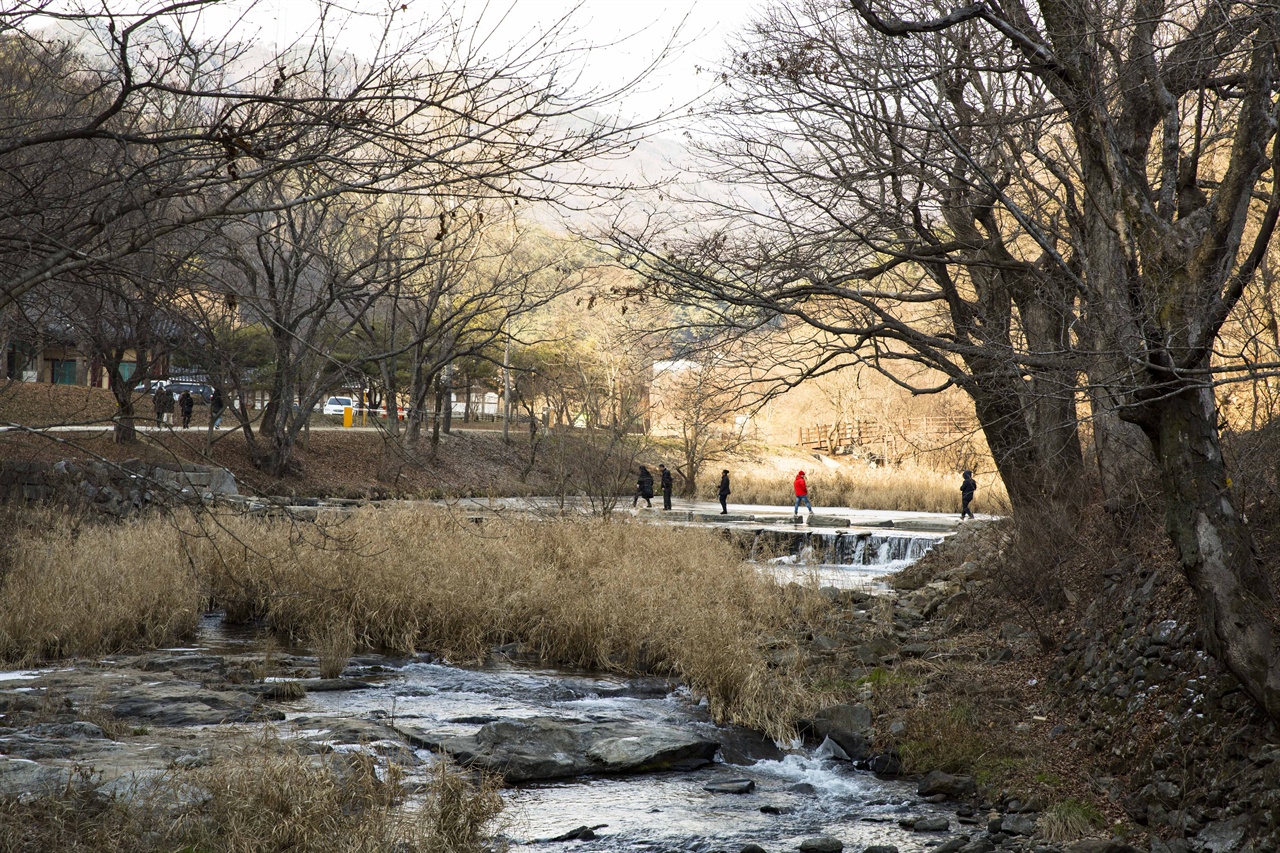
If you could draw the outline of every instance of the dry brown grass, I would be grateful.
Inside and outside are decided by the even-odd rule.
[[[263,853],[283,850],[316,853],[400,850],[412,853],[479,853],[489,840],[503,803],[492,780],[478,780],[442,764],[438,767],[420,801],[402,809],[398,767],[378,767],[370,756],[353,754],[309,755],[269,734],[222,753],[209,766],[177,771],[128,797],[108,800],[69,790],[56,797],[0,800],[0,853],[43,851],[139,851],[197,850],[224,853]]]
[[[791,613],[772,581],[762,578],[730,545],[708,531],[578,520],[531,522],[491,520],[481,525],[465,524],[443,511],[368,509],[329,532],[328,548],[299,547],[287,525],[239,519],[196,549],[215,601],[230,613],[265,618],[276,631],[301,640],[349,631],[355,645],[404,652],[428,650],[459,661],[480,661],[496,645],[520,641],[551,663],[595,669],[670,673],[709,698],[714,715],[778,734],[788,728],[803,692],[767,664],[765,646],[786,635]],[[252,548],[226,543],[232,534]]]
[[[1038,827],[1043,838],[1050,843],[1065,843],[1097,835],[1106,823],[1105,816],[1091,804],[1073,799],[1069,799],[1054,804],[1047,809],[1039,820]]]
[[[311,644],[318,657],[321,678],[338,678],[345,669],[354,651],[355,645],[355,633],[349,622],[337,621],[331,624],[319,626],[320,633]]]
[[[519,641],[551,663],[600,670],[674,675],[709,700],[713,715],[781,736],[787,734],[807,696],[789,672],[770,666],[770,654],[796,637],[795,623],[807,618],[728,543],[710,531],[582,520],[465,522],[444,511],[420,508],[364,510],[341,523],[322,527],[235,516],[215,522],[208,516],[154,517],[136,524],[70,530],[55,523],[31,525],[13,537],[11,563],[0,584],[6,607],[0,615],[0,654],[9,661],[101,654],[120,648],[167,645],[191,632],[203,602],[212,601],[234,619],[261,619],[283,637],[315,646],[327,674],[337,674],[356,647],[397,652],[430,651],[462,663],[483,660],[496,645]]]
[[[174,527],[163,523],[109,527],[79,526],[73,517],[50,510],[21,512],[9,509],[0,516],[0,553],[0,602],[0,660],[26,662],[41,659],[104,655],[126,649],[164,645],[191,635],[197,625],[203,598],[200,581],[185,558]]]

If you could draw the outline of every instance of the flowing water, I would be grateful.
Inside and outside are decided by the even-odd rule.
[[[854,850],[873,844],[893,844],[903,853],[919,853],[938,843],[938,833],[917,834],[900,828],[897,821],[908,816],[947,815],[956,829],[955,814],[918,800],[910,784],[885,780],[799,746],[783,749],[749,730],[712,724],[706,708],[685,691],[656,679],[628,679],[527,667],[509,663],[471,669],[424,661],[381,661],[384,672],[374,690],[311,694],[293,705],[292,719],[321,715],[392,719],[398,724],[438,733],[468,735],[490,720],[548,716],[575,720],[648,722],[693,731],[723,744],[715,763],[697,771],[591,778],[526,785],[506,790],[503,834],[513,850],[564,850],[612,853],[647,851],[735,851],[751,841],[770,851],[793,850],[807,837],[832,835]],[[942,539],[938,536],[844,532],[757,530],[752,551],[785,555],[760,562],[765,570],[843,587],[871,585],[872,579],[909,563]],[[745,794],[710,793],[705,786],[742,778],[755,782],[755,791]],[[596,838],[549,845],[549,840],[582,826],[595,827]]]
[[[896,821],[907,815],[946,814],[918,801],[909,784],[885,781],[802,748],[784,752],[756,734],[740,728],[715,726],[704,707],[682,690],[670,692],[653,679],[628,680],[507,665],[470,669],[422,662],[405,664],[373,691],[314,694],[298,705],[300,715],[394,716],[397,723],[435,732],[470,734],[486,721],[541,716],[590,721],[623,720],[680,727],[723,743],[717,763],[697,771],[596,778],[527,785],[507,791],[504,834],[514,850],[547,849],[542,842],[582,826],[598,827],[596,840],[571,842],[573,851],[688,851],[735,850],[752,841],[770,850],[794,849],[806,836],[835,835],[848,845],[892,843],[904,853],[923,850],[930,837],[901,830]],[[755,792],[741,795],[709,793],[704,786],[739,778],[755,781]]]
[[[901,532],[888,533],[836,530],[792,531],[765,528],[755,532],[751,548],[752,556],[782,553],[767,560],[779,579],[810,582],[843,588],[872,588],[877,577],[896,572],[914,562],[942,541],[944,537],[938,534]]]

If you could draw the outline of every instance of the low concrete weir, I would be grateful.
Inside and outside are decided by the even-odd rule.
[[[791,530],[772,528],[761,528],[753,531],[735,531],[734,536],[742,545],[750,560],[773,567],[784,578],[802,581],[815,580],[821,584],[842,587],[861,587],[870,585],[878,577],[898,571],[918,559],[946,538],[935,533],[894,532],[846,530]]]

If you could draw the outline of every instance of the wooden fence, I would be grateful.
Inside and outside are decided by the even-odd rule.
[[[799,446],[834,454],[850,453],[857,447],[887,459],[900,457],[903,451],[914,448],[920,439],[934,439],[951,437],[970,433],[976,429],[974,424],[965,419],[946,416],[921,416],[892,421],[855,419],[851,422],[800,427],[797,442]]]

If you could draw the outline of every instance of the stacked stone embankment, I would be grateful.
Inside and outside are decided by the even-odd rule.
[[[1047,656],[1037,649],[1041,638],[1013,620],[1007,577],[1001,579],[996,565],[1011,536],[993,531],[982,548],[970,540],[946,544],[915,577],[896,584],[891,617],[897,656],[878,656],[879,665],[891,671],[912,656],[937,662],[938,671],[915,687],[918,696],[956,687],[941,674],[952,663],[977,661],[988,675],[966,700],[980,707],[1003,671],[1009,679],[1026,678],[1029,667],[1037,667],[1033,704],[1020,707],[1016,727],[1023,737],[1072,757],[1099,804],[1120,815],[1127,840],[1099,838],[1073,845],[1051,843],[1043,837],[1042,803],[977,783],[971,791],[949,790],[946,799],[963,802],[960,824],[969,830],[933,849],[940,851],[1148,850],[1152,853],[1260,853],[1280,850],[1280,730],[1245,693],[1237,679],[1206,651],[1190,591],[1174,565],[1142,565],[1138,558],[1103,573],[1092,601],[1063,590],[1078,606],[1036,616],[1055,623],[1056,646]],[[816,730],[853,761],[878,770],[887,764],[882,744],[892,743],[893,709],[878,709],[875,718],[845,725],[852,732]],[[988,634],[986,649],[956,647],[955,636],[976,631]],[[994,715],[1010,699],[994,695],[995,703],[985,708]]]
[[[96,460],[84,461],[63,460],[54,462],[7,460],[0,462],[0,502],[60,505],[86,509],[96,514],[123,518],[131,516],[154,504],[172,505],[234,495],[238,493],[234,477],[224,468],[176,462],[151,463],[134,459],[115,464]]]
[[[1066,734],[1098,758],[1099,784],[1120,804],[1131,819],[1157,836],[1152,853],[1227,853],[1280,850],[1280,731],[1245,693],[1236,678],[1206,652],[1189,603],[1181,593],[1185,581],[1168,570],[1138,569],[1109,576],[1103,597],[1088,608],[1080,625],[1065,638],[1051,683],[1069,720]],[[1108,601],[1122,601],[1118,625]],[[1183,607],[1170,607],[1170,601],[1182,601]]]

